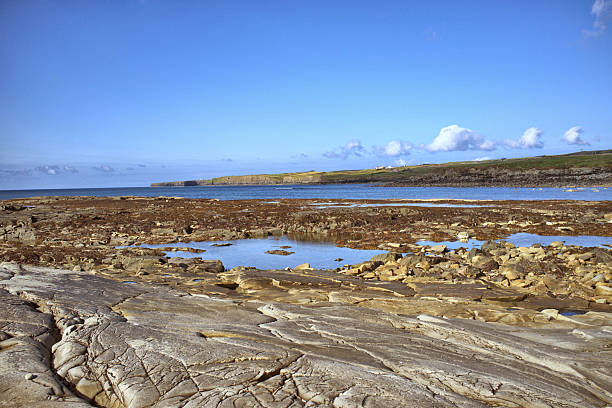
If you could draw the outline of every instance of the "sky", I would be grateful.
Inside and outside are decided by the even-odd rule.
[[[317,170],[321,171],[553,154],[612,148],[612,0],[470,1],[373,1],[263,0],[259,1],[81,0],[1,0],[0,5],[0,189],[145,186],[158,181],[202,179],[227,175]]]

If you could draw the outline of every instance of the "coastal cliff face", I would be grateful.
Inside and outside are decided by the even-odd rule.
[[[313,172],[228,176],[205,180],[198,180],[152,183],[151,187],[223,185],[260,185],[358,183],[384,183],[401,186],[518,186],[533,187],[579,185],[586,186],[605,186],[612,185],[612,151],[581,152],[564,155],[492,160],[484,162],[461,162],[440,164],[326,172]]]
[[[264,185],[287,184],[314,184],[322,182],[320,175],[246,175],[241,176],[227,176],[216,178],[209,180],[196,180],[169,182],[152,183],[150,187],[172,187],[195,186],[218,185]]]
[[[285,184],[306,184],[321,183],[321,175],[245,175],[243,176],[228,176],[212,179],[210,184],[217,185],[262,185]]]
[[[189,180],[185,181],[163,182],[153,183],[149,186],[154,187],[179,187],[194,186],[211,185],[210,180]]]
[[[321,184],[344,183],[385,183],[392,186],[451,186],[455,187],[474,186],[521,186],[532,187],[577,185],[588,186],[612,185],[612,170],[608,168],[533,169],[512,169],[493,167],[484,169],[468,167],[466,168],[450,168],[424,173],[408,170],[394,173],[386,172],[358,175],[348,174],[339,176],[322,173],[311,175],[257,175],[229,176],[217,178],[210,180],[198,180],[155,183],[151,187],[170,187],[218,185],[267,185],[290,184]]]

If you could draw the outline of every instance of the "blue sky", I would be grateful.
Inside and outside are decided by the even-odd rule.
[[[47,1],[3,0],[0,4],[0,189],[124,186],[138,186],[157,181],[203,178],[234,174],[311,170],[328,170],[535,155],[612,148],[612,0],[423,2],[403,1],[120,1]]]

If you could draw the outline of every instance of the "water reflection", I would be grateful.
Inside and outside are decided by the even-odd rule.
[[[438,207],[447,208],[475,208],[490,207],[491,205],[456,204],[423,202],[415,203],[369,203],[365,204],[359,203],[344,203],[338,202],[336,203],[315,203],[309,204],[314,208],[318,209],[337,208],[355,208],[378,207],[402,207],[406,206],[423,207],[430,207],[434,208]]]
[[[528,247],[536,244],[540,244],[544,246],[548,246],[553,242],[559,241],[568,246],[599,247],[612,246],[612,237],[600,236],[588,236],[584,235],[578,236],[549,236],[526,233],[515,233],[502,240],[512,243],[518,247]],[[456,241],[445,241],[439,242],[423,240],[415,242],[419,245],[423,246],[446,245],[448,249],[457,249],[461,247],[468,249],[478,248],[486,241],[471,239],[466,242]]]
[[[379,250],[360,250],[335,246],[335,239],[331,237],[300,235],[299,239],[290,236],[272,237],[257,239],[244,239],[213,242],[196,242],[149,245],[144,244],[140,247],[151,248],[186,247],[207,250],[203,253],[195,253],[183,251],[170,252],[164,252],[174,257],[192,258],[197,257],[207,259],[219,259],[227,269],[239,266],[250,266],[262,269],[282,269],[308,263],[314,268],[321,269],[331,269],[348,264],[355,264],[365,261],[378,254],[386,252]],[[289,255],[270,254],[265,252],[283,249],[293,253]],[[230,246],[212,246],[229,242]]]

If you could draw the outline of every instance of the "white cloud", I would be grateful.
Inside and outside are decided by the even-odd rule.
[[[97,166],[91,167],[95,170],[103,172],[114,172],[114,169],[111,167],[107,165],[99,165],[101,166]]]
[[[503,142],[507,145],[512,148],[526,149],[533,148],[541,148],[544,146],[540,138],[543,132],[543,131],[535,127],[531,127],[526,130],[521,137],[516,140],[508,139]]]
[[[595,37],[599,36],[605,32],[607,24],[612,18],[612,0],[595,0],[591,8],[591,12],[595,17],[592,30],[584,30],[583,32],[585,36],[590,37]]]
[[[483,161],[492,160],[492,158],[488,156],[482,156],[484,157],[479,157],[474,159],[473,161]]]
[[[322,156],[329,158],[333,158],[346,159],[352,156],[361,157],[367,153],[360,140],[354,139],[349,141],[346,145],[332,151],[325,152]]]
[[[425,150],[432,152],[445,151],[454,151],[477,150],[491,151],[495,149],[495,143],[489,140],[487,140],[481,135],[469,129],[460,127],[457,125],[452,125],[441,129],[439,135],[433,140],[431,144],[424,146]]]
[[[68,173],[78,173],[78,170],[74,166],[68,165],[58,166],[60,165],[41,165],[33,169],[36,171],[44,174],[53,176]],[[27,171],[30,172],[30,170]]]
[[[401,159],[398,159],[393,163],[397,166],[403,166],[407,165],[407,163],[404,159],[400,158]]]
[[[565,132],[564,136],[562,138],[565,142],[571,145],[589,145],[589,142],[585,141],[581,137],[583,130],[581,126],[574,126]]]
[[[53,165],[43,165],[35,168],[35,170],[48,175],[54,175],[59,174],[60,170],[59,166]]]
[[[409,155],[411,150],[413,146],[410,142],[398,140],[392,140],[383,147],[379,146],[374,147],[374,151],[381,156],[394,157],[398,157],[404,155]]]

